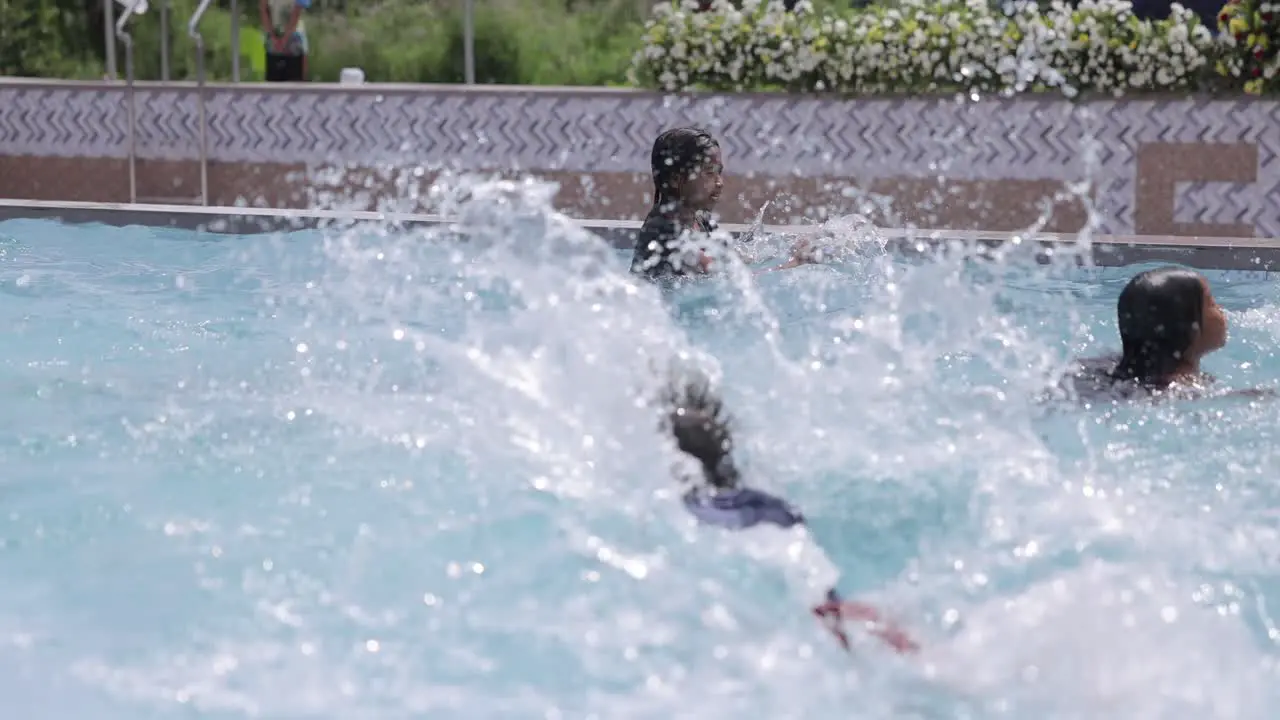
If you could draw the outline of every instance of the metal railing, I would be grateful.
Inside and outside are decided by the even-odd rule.
[[[169,82],[171,73],[170,66],[171,59],[170,38],[170,0],[160,0],[160,36],[161,58],[161,82]]]
[[[240,18],[237,0],[230,0],[231,45],[232,83],[240,83],[241,77],[240,65],[241,61],[240,52]]]
[[[104,15],[106,30],[106,74],[112,81],[117,79],[116,39],[125,46],[125,64],[129,190],[130,203],[138,203],[136,77],[134,59],[134,42],[127,25],[135,13],[139,0],[123,3],[124,13],[118,18],[114,18],[115,0],[104,0]],[[206,207],[209,201],[207,84],[204,40],[198,26],[214,0],[202,0],[188,21],[187,34],[195,44],[196,66],[200,184],[199,204]],[[464,7],[464,71],[466,84],[475,84],[474,21],[474,0],[462,0]],[[172,0],[160,0],[160,30],[161,82],[169,82],[171,78],[171,46],[169,26]],[[231,27],[231,54],[232,82],[241,82],[240,27],[238,0],[229,0]]]
[[[125,61],[127,88],[126,93],[126,104],[128,120],[128,158],[130,202],[137,203],[136,140],[136,96],[134,62],[133,39],[127,28],[128,21],[133,16],[136,3],[130,3],[116,23],[114,29],[115,37],[119,37],[125,48]],[[114,5],[113,0],[107,0],[107,5]]]
[[[474,0],[463,0],[464,4],[464,75],[465,83],[469,85],[475,84],[474,31]]]
[[[114,2],[107,1],[103,3],[105,39],[104,37],[106,76],[113,81],[117,79],[117,57],[115,41],[117,32],[114,14]]]
[[[208,127],[206,103],[206,74],[203,38],[198,28],[199,23],[213,0],[202,0],[190,19],[188,26],[188,34],[195,44],[197,76],[197,94],[200,165],[200,205],[208,205],[208,147],[207,143]]]
[[[475,84],[475,33],[474,20],[475,0],[460,0],[462,4],[463,30],[464,76],[466,84]],[[159,29],[161,82],[171,81],[172,55],[172,41],[170,33],[170,23],[172,12],[171,0],[159,0]],[[227,0],[230,24],[231,83],[240,83],[243,79],[241,49],[241,19],[239,11],[239,0]],[[119,36],[115,30],[118,24],[115,16],[116,2],[103,2],[104,23],[106,28],[105,54],[106,76],[112,80],[118,79],[116,41]],[[132,12],[132,7],[126,7],[128,14],[140,14]],[[196,14],[202,16],[204,11],[197,9]],[[345,3],[338,3],[345,10]]]

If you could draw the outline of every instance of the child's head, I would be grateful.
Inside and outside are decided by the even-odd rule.
[[[721,400],[705,382],[677,382],[669,388],[667,400],[669,404],[668,427],[680,450],[698,461],[702,468],[705,481],[713,487],[727,489],[737,486],[739,475],[732,456],[733,442],[730,422]]]
[[[1203,356],[1225,345],[1227,333],[1226,317],[1214,299],[1206,280],[1199,273],[1175,267],[1166,267],[1141,273],[1132,278],[1120,295],[1117,305],[1117,319],[1123,347],[1123,357],[1115,372],[1117,377],[1149,384],[1163,384],[1181,368],[1195,367]]]
[[[698,210],[712,210],[718,200],[723,186],[722,178],[723,166],[719,144],[707,131],[694,127],[685,127],[665,131],[655,141],[651,155],[651,165],[655,188],[655,205],[669,205]]]

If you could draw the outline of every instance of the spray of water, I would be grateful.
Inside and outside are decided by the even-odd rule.
[[[1268,408],[1244,402],[1048,412],[1035,398],[1071,355],[1104,343],[1110,301],[1068,261],[1038,266],[1029,247],[985,259],[963,246],[930,259],[902,260],[854,221],[828,224],[826,239],[845,251],[832,264],[752,277],[744,269],[668,294],[626,275],[626,259],[551,209],[549,189],[533,183],[447,183],[436,185],[430,202],[458,223],[416,231],[347,230],[197,244],[148,230],[11,225],[0,276],[22,344],[7,352],[3,384],[16,390],[0,453],[13,474],[0,485],[10,513],[1,538],[0,662],[8,695],[34,709],[58,692],[53,717],[179,717],[195,711],[213,717],[773,717],[1264,718],[1275,699],[1269,603],[1276,599],[1271,449]],[[679,454],[658,431],[656,397],[672,371],[711,376],[733,412],[748,482],[787,495],[810,519],[809,531],[724,533],[695,526],[678,503]],[[903,659],[862,638],[847,656],[809,618],[807,602],[837,578],[843,591],[886,606],[923,641],[921,655]],[[1252,358],[1272,336],[1258,318],[1242,352]]]

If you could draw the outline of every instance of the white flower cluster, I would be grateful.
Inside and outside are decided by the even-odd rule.
[[[807,1],[788,12],[779,0],[716,0],[704,11],[695,0],[677,1],[658,6],[646,29],[644,45],[633,61],[633,81],[670,92],[696,88],[723,90],[782,89],[795,91],[871,94],[957,90],[1006,93],[1058,88],[1070,95],[1083,91],[1170,90],[1195,88],[1213,54],[1216,40],[1192,13],[1176,3],[1168,20],[1150,21],[1136,19],[1129,0],[1080,0],[1076,8],[1057,0],[1043,12],[1031,0],[1014,0],[997,9],[986,0],[902,0],[893,6],[873,6],[836,15],[816,15]]]

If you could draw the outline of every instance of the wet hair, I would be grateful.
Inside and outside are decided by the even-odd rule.
[[[732,457],[733,443],[731,420],[720,399],[705,381],[675,382],[666,399],[668,409],[667,428],[675,440],[680,451],[696,459],[701,465],[706,483],[718,489],[736,488],[740,476]]]
[[[1204,305],[1203,279],[1195,272],[1177,267],[1167,267],[1142,272],[1131,279],[1119,296],[1117,307],[1118,326],[1124,354],[1111,373],[1112,379],[1133,381],[1143,385],[1157,385],[1165,383],[1183,360],[1202,328]]]
[[[720,147],[718,142],[708,131],[695,127],[682,127],[665,131],[655,140],[651,154],[651,166],[654,183],[654,206],[679,201],[677,196],[680,180],[699,172],[711,151]]]

